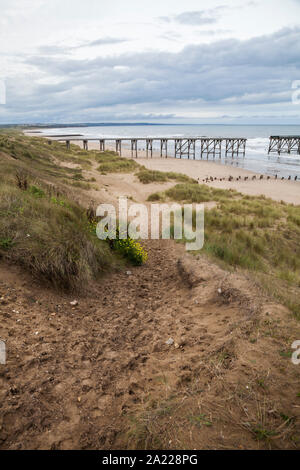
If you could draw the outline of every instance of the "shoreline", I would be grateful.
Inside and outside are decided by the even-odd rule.
[[[207,184],[212,187],[222,189],[232,189],[251,196],[258,196],[263,195],[279,202],[283,201],[291,204],[300,205],[300,182],[298,181],[268,179],[266,174],[263,180],[252,180],[253,175],[257,177],[261,175],[252,171],[222,164],[209,160],[196,160],[180,159],[172,157],[160,157],[159,152],[153,150],[153,157],[146,157],[146,150],[138,150],[139,155],[136,161],[150,170],[156,170],[164,172],[170,171],[184,174],[188,176],[199,180],[199,184]],[[123,145],[122,152],[122,157],[131,159],[131,150]],[[99,150],[99,145],[95,142],[89,142],[89,150]],[[218,181],[214,181],[206,183],[202,180],[209,177],[218,178]],[[81,142],[71,140],[70,143],[83,147]],[[34,133],[25,131],[24,135],[36,137]],[[107,146],[106,150],[115,151],[114,146]],[[236,181],[239,176],[242,178],[249,177],[247,181],[242,180]],[[42,136],[48,140],[57,140],[57,139]],[[227,181],[231,175],[235,179],[232,181]],[[220,178],[226,178],[226,181],[219,181]]]

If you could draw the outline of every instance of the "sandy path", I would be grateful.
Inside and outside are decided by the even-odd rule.
[[[257,379],[263,377],[267,387],[268,410],[275,410],[273,400],[281,402],[276,407],[286,415],[294,416],[297,410],[297,372],[289,359],[280,357],[279,351],[287,349],[285,327],[297,337],[299,327],[284,308],[267,303],[263,307],[261,294],[257,293],[250,282],[225,272],[203,259],[199,261],[188,259],[185,265],[177,262],[183,253],[183,247],[169,241],[146,242],[150,260],[142,267],[130,267],[131,275],[123,272],[109,276],[91,286],[87,297],[77,297],[79,305],[73,308],[69,303],[75,298],[42,287],[18,268],[0,265],[1,324],[0,337],[6,340],[8,356],[7,366],[0,366],[0,449],[109,449],[136,448],[249,449],[266,448],[270,443],[257,441],[252,433],[240,427],[239,422],[250,421],[257,425],[257,400],[264,404],[266,392],[257,385]],[[212,427],[198,426],[191,417],[204,415],[212,422]],[[291,440],[279,438],[273,445],[277,448],[296,448]],[[271,310],[277,335],[268,336]],[[258,311],[262,325],[258,334],[257,317]],[[268,416],[267,427],[273,423],[273,415]],[[170,337],[174,344],[165,344]],[[257,337],[255,343],[248,340]],[[220,286],[223,294],[218,296]]]

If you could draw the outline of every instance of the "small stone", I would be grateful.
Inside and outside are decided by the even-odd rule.
[[[127,271],[126,273],[128,276],[132,275],[132,272],[131,271]]]
[[[218,292],[221,296],[222,292],[222,289],[220,288],[219,287]]]
[[[177,349],[179,349],[180,345],[177,343],[175,343],[174,347]]]
[[[77,397],[79,398],[77,399],[80,404],[81,401],[81,397]]]
[[[78,302],[79,301],[75,300],[69,303],[71,304],[69,305],[74,306],[72,307],[78,306]]]
[[[166,342],[167,345],[173,345],[174,344],[174,340],[171,338],[169,338]]]

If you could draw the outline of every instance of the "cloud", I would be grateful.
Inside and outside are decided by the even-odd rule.
[[[52,45],[40,46],[38,49],[38,53],[42,55],[59,55],[70,54],[71,52],[85,48],[101,46],[118,44],[127,42],[130,40],[123,38],[103,37],[95,40],[89,41],[76,45],[71,46],[61,45]]]
[[[5,122],[17,119],[30,120],[69,120],[73,118],[78,122],[86,119],[101,121],[107,116],[175,116],[190,112],[202,114],[208,110],[217,112],[221,115],[258,114],[284,114],[285,110],[295,113],[295,109],[291,103],[291,82],[300,78],[300,27],[296,28],[285,28],[273,34],[245,40],[228,39],[207,44],[192,44],[177,53],[150,51],[138,53],[127,53],[111,56],[100,56],[90,60],[76,59],[72,57],[36,56],[23,57],[23,63],[31,72],[16,76],[7,83],[7,105],[1,109],[0,120]]]
[[[128,41],[128,39],[117,38],[109,37],[105,37],[95,40],[91,41],[81,45],[82,46],[77,46],[77,48],[87,47],[91,47],[98,46],[107,45],[118,44],[123,43]]]
[[[184,25],[189,25],[196,26],[216,23],[220,17],[220,13],[228,8],[228,7],[222,5],[218,7],[212,9],[208,9],[201,11],[188,11],[181,13],[177,15],[169,16],[164,16],[160,17],[161,21],[169,23],[173,21],[174,22]]]

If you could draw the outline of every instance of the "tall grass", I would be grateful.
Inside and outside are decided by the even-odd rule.
[[[84,209],[65,199],[59,199],[45,195],[43,190],[36,187],[30,191],[23,191],[11,185],[1,184],[0,195],[0,257],[22,266],[39,280],[49,281],[53,286],[69,290],[82,289],[90,279],[96,278],[116,263],[106,243],[101,241],[89,230],[89,226]]]

